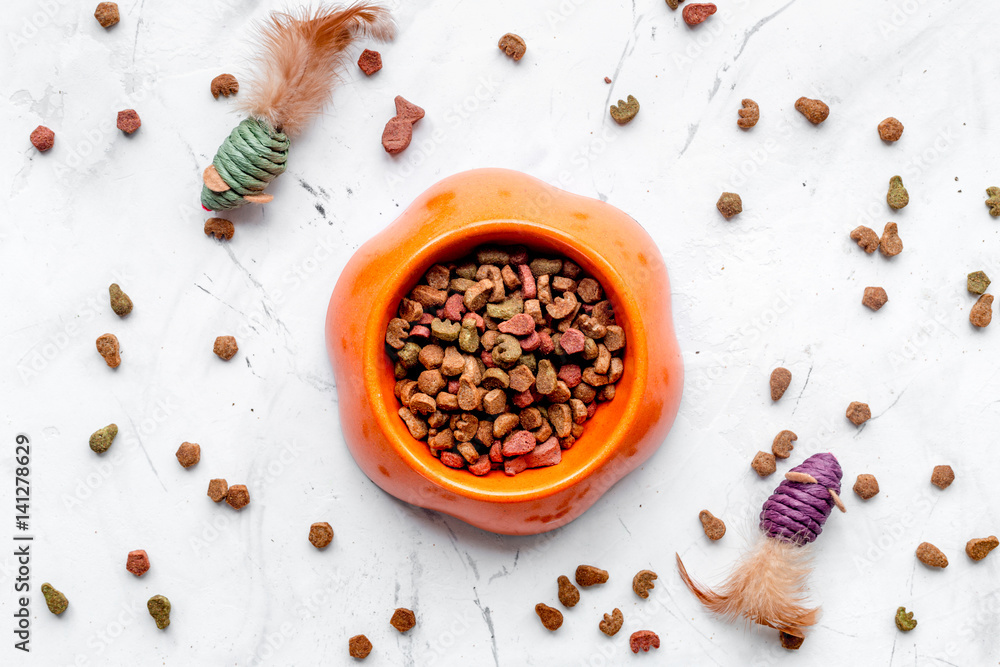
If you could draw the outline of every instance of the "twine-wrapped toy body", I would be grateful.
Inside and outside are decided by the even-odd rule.
[[[268,184],[285,170],[290,142],[285,134],[274,130],[267,121],[249,118],[242,121],[231,133],[216,152],[211,168],[228,188],[215,192],[209,186],[210,174],[202,188],[201,203],[208,210],[225,210],[237,208],[261,195]]]

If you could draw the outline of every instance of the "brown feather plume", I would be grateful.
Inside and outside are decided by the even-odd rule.
[[[395,25],[387,9],[379,5],[358,3],[342,9],[322,6],[314,11],[304,9],[291,13],[274,12],[259,28],[262,50],[256,58],[257,70],[248,87],[251,92],[240,100],[240,108],[255,117],[269,121],[274,128],[290,136],[297,134],[319,113],[330,98],[338,73],[348,61],[347,49],[357,36],[368,36],[383,41],[392,39],[395,33]]]

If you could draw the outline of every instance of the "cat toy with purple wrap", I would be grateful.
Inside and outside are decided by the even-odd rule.
[[[839,496],[842,471],[837,459],[831,453],[820,453],[811,456],[790,471],[764,504],[760,516],[760,537],[718,590],[702,587],[690,578],[680,558],[676,555],[679,572],[682,580],[708,610],[732,621],[741,618],[779,630],[785,648],[798,648],[804,639],[806,629],[818,621],[819,609],[808,606],[806,590],[810,570],[808,545],[816,540],[834,507],[846,512]]]

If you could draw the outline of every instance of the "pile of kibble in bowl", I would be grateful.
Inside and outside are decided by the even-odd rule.
[[[595,414],[598,402],[614,399],[616,382],[623,376],[624,329],[616,324],[613,309],[600,284],[569,259],[537,254],[522,247],[482,247],[458,261],[433,265],[399,305],[398,316],[390,320],[386,334],[387,349],[395,364],[395,394],[402,406],[397,412],[414,438],[426,441],[431,453],[449,468],[466,468],[479,477],[500,469],[511,476],[527,469],[555,465],[583,433],[585,422]]]

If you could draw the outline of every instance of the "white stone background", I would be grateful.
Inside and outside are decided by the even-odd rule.
[[[4,665],[345,665],[347,637],[364,632],[376,646],[366,665],[780,665],[784,664],[987,665],[1000,661],[998,555],[974,564],[962,553],[966,540],[998,532],[999,325],[974,331],[964,276],[979,268],[1000,280],[999,229],[983,204],[986,186],[999,185],[995,3],[984,0],[721,1],[719,14],[692,30],[660,0],[532,0],[395,3],[400,37],[380,49],[386,67],[368,80],[351,64],[326,113],[294,144],[289,170],[271,186],[275,202],[236,211],[237,236],[225,245],[204,237],[198,198],[201,172],[239,116],[207,91],[212,77],[226,71],[245,78],[254,22],[283,2],[124,0],[121,23],[107,32],[92,17],[94,1],[32,0],[5,5],[1,18],[0,117],[5,128],[0,239],[4,541],[13,534],[14,436],[32,437],[33,586],[49,580],[71,598],[68,613],[54,618],[33,591],[31,655],[13,650],[14,548],[0,548]],[[685,394],[675,426],[660,451],[574,523],[549,535],[499,537],[393,500],[363,476],[344,447],[322,329],[329,295],[349,256],[431,184],[453,173],[486,165],[513,168],[626,210],[652,234],[671,271],[675,324],[686,366]],[[680,584],[672,558],[676,550],[697,578],[716,583],[744,549],[759,507],[780,478],[757,479],[748,462],[785,427],[800,435],[791,464],[814,452],[832,450],[844,466],[847,515],[834,515],[814,549],[813,597],[824,616],[798,654],[778,648],[776,633],[711,619]],[[556,604],[555,579],[584,562],[610,570],[609,584],[586,592],[555,635],[542,629],[532,610],[538,600]],[[427,109],[405,154],[389,157],[378,143],[399,94]],[[907,249],[893,260],[863,254],[847,236],[858,223],[880,228],[896,220]],[[254,502],[239,515],[204,497],[208,478],[248,483]],[[109,371],[94,350],[94,338],[108,330],[122,340],[122,367]],[[86,447],[90,432],[113,420],[122,427],[111,453],[100,459]],[[802,95],[829,102],[830,119],[815,128],[792,109]],[[620,128],[609,119],[608,104],[631,94],[643,105],[635,122]],[[626,637],[636,629],[654,629],[663,641],[657,655],[631,655]],[[120,321],[109,308],[106,286],[116,279],[136,302],[134,313]],[[159,592],[174,603],[171,627],[158,632],[143,604]],[[901,173],[910,192],[910,206],[892,214],[883,199],[891,175]],[[704,507],[728,521],[729,533],[717,544],[705,539],[696,515]],[[944,572],[917,564],[913,549],[926,539],[952,560]],[[501,55],[495,41],[507,30],[524,36],[529,52],[518,64]],[[770,403],[767,374],[779,364],[794,372],[786,398]],[[237,335],[242,350],[228,365],[212,356],[212,340],[223,332]],[[741,193],[746,212],[726,222],[713,206],[724,189]],[[875,473],[883,492],[865,504],[849,490],[857,473]],[[204,459],[190,471],[178,467],[173,452],[183,439],[201,443]],[[634,597],[629,578],[644,567],[661,575],[648,602]],[[387,624],[396,605],[415,608],[419,626],[403,637]],[[335,544],[319,553],[305,539],[317,519],[335,526]],[[123,571],[126,551],[147,549],[153,569],[140,580]],[[734,123],[743,97],[759,102],[762,121],[748,133]],[[625,629],[612,640],[597,632],[597,622],[616,605],[625,613]],[[118,109],[137,108],[144,126],[130,138],[113,128]],[[56,130],[56,148],[39,155],[27,141],[37,123]],[[884,145],[875,125],[892,114],[907,126],[901,142]],[[884,285],[891,301],[876,314],[859,303],[865,285]],[[943,493],[929,484],[931,468],[941,462],[954,466],[958,480]],[[859,430],[843,418],[852,399],[870,403],[874,418]],[[920,627],[904,636],[892,625],[899,604],[915,610]]]

